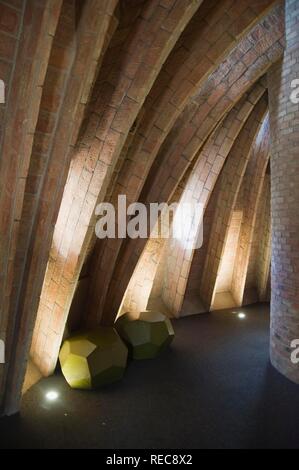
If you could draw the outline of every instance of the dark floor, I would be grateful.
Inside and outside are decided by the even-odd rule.
[[[41,381],[24,396],[21,416],[0,421],[0,448],[102,448],[106,449],[143,448],[299,448],[299,387],[290,382],[279,374],[270,366],[268,356],[268,337],[269,323],[268,308],[263,305],[246,309],[247,319],[241,320],[230,311],[186,318],[175,322],[176,338],[171,348],[156,360],[130,363],[124,381],[98,392],[79,392],[71,390],[60,375]],[[45,401],[45,393],[55,389],[60,395],[60,399],[52,404]]]

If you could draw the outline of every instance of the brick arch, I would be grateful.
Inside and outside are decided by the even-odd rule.
[[[149,239],[146,244],[131,278],[122,303],[121,312],[129,311],[131,315],[138,315],[140,311],[143,311],[147,309],[150,301],[154,297],[152,293],[154,282],[158,276],[157,273],[159,267],[165,263],[165,240],[161,238],[157,238],[153,239]],[[170,203],[178,203],[182,196],[185,187],[190,177],[190,172],[189,170],[179,183]],[[159,288],[163,278],[159,279]],[[162,223],[161,217],[157,223]],[[154,305],[158,305],[156,301]]]
[[[238,246],[235,263],[232,282],[232,294],[237,306],[242,306],[244,302],[244,296],[246,281],[249,265],[249,261],[252,248],[258,207],[261,197],[267,166],[269,162],[270,150],[270,138],[269,115],[267,115],[254,146],[252,152],[244,177],[241,190],[242,194],[242,202],[243,214]]]
[[[250,45],[257,44],[250,50],[246,49],[246,37],[240,44],[240,50],[237,48],[233,51],[225,62],[221,64],[192,102],[184,111],[169,135],[168,140],[162,148],[161,153],[152,168],[140,200],[147,203],[168,201],[178,181],[191,162],[193,158],[217,124],[256,80],[265,73],[272,63],[279,59],[283,51],[283,26],[280,20],[274,27],[274,31],[269,30],[268,24],[264,31],[263,40],[259,40],[259,35],[251,37]],[[137,240],[133,243],[128,239],[123,245],[108,293],[104,310],[104,322],[110,323],[118,311],[121,301],[137,262],[144,248],[144,240]],[[231,73],[228,73],[229,67],[238,62],[242,57],[246,57],[251,65],[242,73],[237,73],[233,66]],[[211,94],[217,85],[217,93]],[[211,96],[211,102],[207,103],[207,97]]]
[[[197,311],[206,312],[211,305],[203,305],[201,296],[200,287],[204,283],[203,278],[205,277],[205,286],[210,287],[210,300],[216,290],[216,282],[219,272],[220,262],[223,258],[223,254],[229,234],[233,228],[233,224],[238,222],[232,218],[235,209],[243,210],[243,204],[246,212],[247,205],[244,199],[239,196],[244,193],[241,186],[242,176],[237,174],[238,168],[231,169],[231,176],[234,180],[231,193],[233,200],[228,198],[228,194],[224,192],[225,190],[223,182],[224,175],[218,179],[204,215],[204,243],[202,248],[195,251],[193,258],[184,299],[185,303],[182,310],[184,314],[189,309],[193,310],[193,305]],[[223,201],[230,202],[230,207],[226,206],[229,219],[229,223],[220,226],[215,215],[218,209],[218,215],[224,216]],[[236,141],[235,151],[240,146],[245,149],[244,145],[241,143],[249,134],[248,129],[244,128]],[[252,205],[256,205],[258,199],[254,190],[252,196]],[[257,154],[260,155],[262,160],[267,156],[267,152],[259,153],[260,147],[257,147]],[[262,149],[267,148],[267,134],[264,142],[263,139]],[[264,166],[261,164],[258,174],[263,173]],[[208,249],[216,250],[215,256],[211,258],[211,251]],[[226,169],[232,164],[232,160],[226,162]],[[243,171],[248,162],[243,159]],[[248,269],[244,268],[244,274],[248,277]],[[254,267],[254,281],[256,281],[256,270]],[[226,170],[227,177],[227,184],[230,176]],[[250,148],[250,140],[247,144],[247,149]],[[238,204],[238,198],[241,198],[241,204]],[[215,267],[215,272],[208,272]],[[208,256],[209,255],[210,264],[208,267]],[[259,178],[255,175],[256,183]],[[217,238],[218,234],[220,237],[220,243]],[[217,219],[222,223],[223,219]],[[207,279],[210,275],[210,281]],[[239,154],[243,151],[240,149]]]
[[[237,105],[232,110],[219,128],[213,134],[201,152],[190,176],[183,195],[182,202],[192,202],[196,201],[202,203],[205,210],[209,201],[210,197],[223,166],[237,138],[254,107],[266,90],[262,80],[260,83],[255,86],[251,93],[247,93]],[[171,313],[176,316],[180,314],[184,298],[190,271],[194,254],[194,250],[187,250],[179,243],[174,243],[168,251],[165,262],[164,275],[164,279],[161,296],[164,303]]]
[[[105,37],[110,25],[112,2],[87,2],[79,13],[75,1],[66,1],[62,3],[56,1],[54,10],[56,21],[55,25],[47,18],[44,23],[38,23],[44,26],[43,33],[50,44],[46,55],[44,44],[39,52],[38,59],[44,58],[44,83],[35,97],[40,99],[36,102],[37,109],[29,117],[37,117],[35,122],[28,119],[31,129],[31,146],[26,146],[27,158],[25,169],[17,189],[23,191],[23,202],[15,206],[19,212],[18,220],[21,227],[15,239],[15,252],[10,252],[12,269],[12,274],[7,279],[13,287],[13,291],[6,305],[6,311],[10,318],[9,335],[13,351],[8,363],[5,407],[8,413],[17,409],[26,367],[39,298],[49,253],[53,225],[59,204],[71,153],[84,113],[104,43]],[[30,29],[35,25],[32,6],[35,2],[27,2],[28,12],[27,25]],[[24,99],[33,99],[30,88],[23,87]],[[30,49],[37,38],[35,33],[33,37],[27,36]],[[22,66],[22,60],[27,60],[23,49],[17,62]],[[39,11],[49,14],[51,10],[42,8],[39,1]],[[38,80],[43,69],[35,70]]]
[[[180,300],[184,298],[185,285],[188,279],[193,256],[186,257],[181,244],[173,241],[170,248],[165,240],[150,240],[147,243],[130,282],[125,298],[124,308],[133,312],[146,309],[151,294],[151,303],[156,302],[162,297],[163,303],[159,303],[166,309],[168,314],[176,315],[180,311],[179,306],[176,313],[173,308],[179,288]],[[191,202],[197,201],[203,203],[205,207],[227,156],[246,120],[255,105],[265,91],[265,81],[264,79],[242,98],[213,133],[199,154],[179,185],[174,198],[170,201]],[[150,294],[155,282],[155,292]],[[159,281],[154,281],[157,275],[159,277]]]
[[[186,105],[188,101],[200,87],[203,82],[244,36],[263,17],[262,25],[257,25],[252,35],[247,37],[247,41],[242,42],[242,46],[248,54],[245,62],[241,67],[245,68],[253,59],[253,46],[262,35],[267,43],[269,37],[268,26],[274,29],[277,22],[282,25],[281,17],[282,11],[281,2],[264,2],[254,5],[250,2],[242,2],[236,10],[234,1],[209,1],[203,3],[182,35],[159,75],[144,105],[141,118],[134,136],[116,180],[114,190],[111,196],[112,203],[116,201],[119,193],[125,194],[130,202],[138,200],[151,168],[161,146],[167,137],[176,120]],[[90,287],[89,299],[90,321],[101,316],[115,263],[122,245],[122,240],[108,240],[98,242],[93,260],[95,274]],[[237,78],[242,75],[243,70],[238,63],[235,73]],[[217,101],[217,90],[210,99],[211,107],[213,98]],[[191,133],[187,131],[186,136],[187,141]],[[177,125],[174,131],[170,136],[177,132]],[[276,3],[280,5],[273,7]]]
[[[0,294],[0,330],[1,338],[5,339],[7,361],[5,367],[0,369],[0,411],[5,408],[4,402],[4,391],[9,373],[8,362],[11,356],[13,344],[16,339],[13,326],[16,319],[9,311],[12,292],[14,285],[13,280],[14,264],[16,256],[17,240],[20,230],[21,223],[20,219],[25,196],[25,186],[33,144],[33,135],[37,122],[41,97],[41,91],[44,84],[48,61],[61,8],[61,0],[49,0],[42,6],[39,1],[32,0],[27,2],[23,1],[10,5],[5,2],[0,1],[1,15],[1,57],[0,70],[6,85],[5,94],[6,99],[5,106],[1,106],[0,113],[0,144],[1,148],[0,169],[1,180],[0,203],[0,212],[1,216],[0,225],[1,239],[0,274],[1,281]]]
[[[133,312],[147,308],[150,292],[153,285],[155,275],[160,264],[163,271],[159,273],[158,288],[148,305],[156,305],[164,309],[167,314],[177,316],[181,313],[185,292],[194,253],[184,249],[178,242],[168,248],[168,243],[161,240],[149,240],[130,282],[125,301],[124,308]],[[252,92],[247,94],[235,107],[221,125],[213,134],[203,149],[184,185],[181,202],[200,201],[207,207],[210,195],[227,156],[232,148],[242,128],[254,107],[266,90],[264,86],[258,85]],[[265,170],[266,168],[269,144],[269,130],[266,123],[263,129],[263,139],[251,158],[244,178],[245,182],[251,178],[252,182],[248,189],[248,206],[245,202],[245,211],[247,215],[244,219],[252,234],[256,214],[255,207],[258,203]],[[245,249],[250,253],[250,237],[248,237],[248,244],[242,243],[243,250],[240,256],[245,256]],[[243,262],[242,276],[246,277],[247,269]],[[196,285],[198,292],[200,284]]]
[[[257,209],[257,214],[254,227],[254,232],[251,244],[250,254],[243,295],[243,305],[252,304],[258,302],[266,302],[271,300],[270,286],[271,242],[272,235],[271,230],[270,185],[270,175],[267,171],[263,181],[263,185]]]
[[[298,181],[298,151],[299,137],[298,130],[299,104],[290,100],[290,84],[293,80],[298,78],[299,70],[298,54],[299,48],[298,24],[299,12],[299,1],[286,0],[286,46],[283,61],[277,64],[269,74],[269,92],[271,135],[271,207],[273,236],[272,240],[271,297],[271,361],[274,367],[291,380],[299,384],[299,365],[290,360],[291,343],[299,337],[299,305],[298,301],[299,291],[299,271],[298,248],[299,244],[298,217],[299,186]]]
[[[269,205],[270,199],[270,195],[265,193],[270,190],[266,180],[269,180],[269,175],[265,175],[265,186],[258,209],[258,214],[254,229],[254,239],[250,251],[250,258],[246,275],[246,280],[243,298],[243,304],[255,303],[259,300],[264,301],[268,298],[267,285],[269,276],[271,235],[270,224],[270,209]],[[201,285],[206,253],[208,248],[207,243],[211,236],[213,217],[215,212],[219,189],[218,185],[216,185],[204,215],[204,243],[202,249],[196,251],[194,254],[191,267],[184,299],[183,312],[190,311],[194,313],[194,308],[198,314],[207,311],[202,304],[199,294],[199,286]],[[261,238],[264,240],[262,246],[260,242]],[[260,262],[256,259],[257,255]]]
[[[119,60],[110,64],[109,60],[103,64],[104,72],[100,71],[91,101],[90,108],[94,111],[86,121],[75,149],[54,232],[53,243],[38,312],[38,317],[33,339],[32,352],[44,374],[50,374],[55,366],[70,304],[93,230],[92,225],[95,206],[104,197],[115,166],[130,129],[136,118],[150,89],[162,66],[182,31],[200,5],[200,0],[180,0],[168,2],[160,0],[144,3],[140,14],[130,29],[129,38],[118,52]]]
[[[208,311],[210,310],[214,300],[216,283],[220,265],[223,255],[228,233],[228,229],[241,185],[251,154],[251,150],[264,118],[267,108],[267,101],[263,97],[251,114],[236,141],[232,149],[225,165],[218,184],[218,195],[208,247],[200,290],[200,295],[203,303]]]

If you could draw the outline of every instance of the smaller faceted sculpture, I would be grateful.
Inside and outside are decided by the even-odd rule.
[[[120,335],[127,344],[134,359],[146,359],[155,357],[167,346],[171,343],[174,337],[174,331],[170,320],[164,315],[158,312],[148,311],[145,312],[141,312],[138,319],[132,319],[128,313],[123,315],[117,319],[115,326]]]
[[[69,338],[63,344],[59,357],[62,371],[65,378],[68,383],[72,388],[90,390],[112,383],[121,379],[126,368],[128,352],[127,348],[114,328],[107,328],[101,327],[92,331],[88,331]]]

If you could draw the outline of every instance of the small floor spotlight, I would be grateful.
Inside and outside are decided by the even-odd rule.
[[[246,318],[246,315],[243,313],[239,313],[238,316],[238,318],[242,320]]]
[[[49,401],[56,401],[58,399],[59,395],[56,391],[50,391],[46,393],[46,399]]]

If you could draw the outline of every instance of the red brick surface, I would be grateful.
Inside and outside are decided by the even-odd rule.
[[[284,374],[299,384],[299,366],[292,363],[290,358],[292,341],[299,338],[299,261],[298,253],[299,245],[299,223],[298,212],[299,190],[298,180],[299,168],[298,150],[299,144],[299,129],[298,125],[299,111],[299,104],[291,103],[290,96],[292,91],[291,82],[299,77],[299,0],[286,0],[286,48],[283,61],[272,68],[268,75],[270,104],[271,138],[271,175],[272,195],[271,199],[272,211],[272,228],[273,232],[272,247],[272,271],[271,332],[271,359],[273,364]]]
[[[7,101],[0,109],[0,334],[7,342],[7,365],[0,369],[0,406],[7,414],[17,410],[29,353],[44,375],[53,372],[76,288],[75,307],[78,324],[112,324],[121,305],[134,312],[147,307],[149,301],[160,300],[169,314],[179,316],[186,301],[195,293],[209,310],[226,274],[225,259],[235,259],[229,271],[231,293],[238,305],[269,296],[269,273],[271,240],[270,209],[270,170],[266,171],[269,145],[269,129],[267,123],[257,142],[256,136],[267,109],[266,88],[269,88],[271,137],[272,227],[273,231],[271,356],[273,364],[290,378],[299,382],[298,370],[290,364],[290,341],[298,336],[298,183],[298,105],[290,102],[290,82],[299,75],[298,48],[299,0],[239,0],[154,0],[129,2],[114,0],[88,0],[79,7],[75,0],[0,0],[0,79],[5,80]],[[165,240],[95,240],[95,206],[104,200],[115,203],[119,194],[125,194],[130,202],[165,202],[195,200],[204,203],[204,246],[194,254],[177,245],[171,248]],[[262,78],[268,73],[268,83]]]
[[[28,173],[29,162],[32,154],[33,134],[37,120],[41,96],[52,40],[52,34],[56,27],[61,2],[57,0],[50,0],[44,7],[37,1],[31,0],[23,4],[17,3],[7,6],[7,2],[0,3],[1,29],[12,38],[16,38],[13,51],[10,42],[6,51],[6,59],[11,67],[11,71],[7,85],[6,105],[7,109],[5,116],[1,146],[1,158],[0,162],[1,186],[0,205],[1,221],[0,225],[1,235],[1,260],[0,271],[1,281],[0,296],[1,324],[0,328],[6,340],[7,361],[4,373],[4,382],[8,390],[8,396],[17,399],[20,393],[16,391],[9,393],[14,374],[22,379],[22,368],[26,362],[27,358],[24,354],[14,371],[14,364],[18,347],[30,342],[29,330],[18,324],[19,319],[15,316],[12,305],[16,300],[19,294],[18,277],[22,275],[22,262],[17,255],[17,250],[23,245],[18,240],[21,225],[20,221],[24,200],[26,180]]]
[[[69,309],[73,294],[88,247],[89,241],[94,231],[94,212],[97,202],[103,200],[114,168],[129,131],[159,71],[176,41],[180,33],[197,9],[201,1],[178,0],[173,7],[166,8],[161,6],[159,0],[155,1],[146,3],[134,27],[128,32],[122,22],[119,27],[120,32],[124,29],[129,38],[113,57],[109,48],[104,59],[102,69],[97,77],[90,104],[88,118],[73,153],[73,157],[57,219],[47,272],[42,293],[32,347],[32,354],[45,375],[54,370]],[[51,342],[46,340],[49,329],[51,333]],[[117,38],[111,37],[112,47]],[[49,217],[47,207],[44,216]],[[47,194],[52,194],[49,188]],[[51,314],[50,326],[48,320]]]
[[[264,55],[243,71],[240,77],[236,78],[233,66],[228,73],[227,68],[243,55],[246,50],[246,38],[241,42],[240,53],[237,47],[225,62],[218,67],[191,102],[185,109],[169,134],[168,140],[161,148],[160,153],[151,169],[141,197],[141,201],[150,202],[167,202],[172,195],[181,176],[186,170],[207,138],[225,114],[251,85],[271,66],[272,60],[276,60],[281,56],[282,50],[280,43],[283,33],[283,29],[280,20],[274,16],[273,37],[269,34],[268,41],[263,42],[262,49],[260,44],[256,49],[265,51]],[[127,240],[122,254],[123,258],[118,260],[108,294],[104,311],[107,322],[116,315],[130,278],[144,247],[144,240],[138,241]],[[209,105],[205,100],[216,87],[220,91],[216,103]],[[94,313],[97,302],[93,302],[91,306]],[[255,40],[250,35],[250,45]],[[100,291],[94,288],[93,293]],[[275,44],[270,46],[273,39]]]
[[[234,13],[233,2],[206,2],[194,17],[179,41],[177,46],[166,62],[144,105],[144,115],[130,144],[126,158],[118,173],[111,199],[116,202],[118,193],[127,195],[129,202],[137,201],[147,178],[149,182],[153,178],[149,171],[155,158],[158,166],[164,156],[163,151],[171,140],[170,152],[174,144],[172,135],[178,134],[178,126],[186,124],[190,118],[187,112],[182,113],[189,101],[194,101],[194,92],[198,89],[205,78],[216,69],[223,57],[234,48],[238,40],[240,41],[249,28],[254,26],[260,16],[265,15],[271,2],[259,6],[257,11],[248,15],[249,5],[244,2],[241,9]],[[90,291],[90,317],[101,316],[106,294],[118,254],[122,244],[119,240],[97,243],[95,259],[96,266],[95,274]],[[243,85],[239,78],[246,73],[247,67],[236,52],[230,56],[232,63],[240,62],[231,74],[230,79],[219,85],[219,77],[226,72],[228,65],[227,61],[215,74],[215,80],[210,80],[205,94],[211,93],[207,107],[203,97],[202,115],[197,113],[198,122],[203,116],[208,127],[219,118],[220,107],[227,104],[223,96],[227,91],[227,87],[235,84],[235,89],[231,89],[232,94],[236,91],[238,84]],[[254,58],[266,51],[275,37],[281,38],[283,33],[280,20],[281,8],[276,8],[263,23],[255,28],[252,35],[243,40],[240,49],[246,63],[248,51],[254,51]],[[194,137],[196,127],[192,125],[186,128],[179,145],[188,146],[190,151],[202,144],[209,131],[202,123],[202,133]],[[177,181],[179,173],[184,171],[186,159],[184,154],[183,161],[176,164],[177,175],[168,175],[167,165],[173,167],[172,163],[163,163],[162,176],[158,175],[160,187],[154,186],[151,197],[157,199],[161,187],[168,187],[165,179],[170,177]],[[223,41],[223,36],[228,38],[226,45],[215,50],[215,41]],[[182,118],[174,127],[174,131],[167,136],[181,112]],[[103,259],[108,249],[110,254],[105,264]],[[270,34],[267,29],[270,24],[273,29]],[[263,42],[260,42],[259,32],[263,35]],[[207,113],[214,110],[210,118]]]

